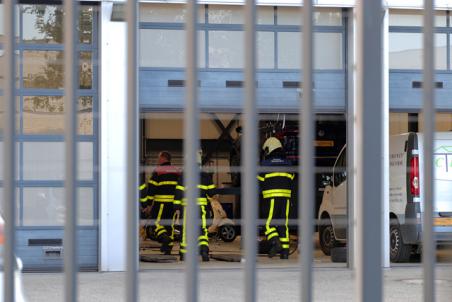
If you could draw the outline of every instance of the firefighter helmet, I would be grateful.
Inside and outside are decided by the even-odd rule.
[[[262,148],[264,152],[265,156],[267,156],[275,150],[281,148],[282,150],[282,145],[281,143],[277,138],[273,137],[269,137],[264,143],[262,147]]]

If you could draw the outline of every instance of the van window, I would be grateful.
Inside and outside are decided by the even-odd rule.
[[[344,148],[341,152],[335,165],[334,169],[334,173],[333,177],[334,181],[334,186],[338,186],[343,182],[346,180],[346,170],[347,166],[346,161],[346,149]]]

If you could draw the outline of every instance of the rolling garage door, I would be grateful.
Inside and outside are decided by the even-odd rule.
[[[63,234],[65,203],[64,185],[65,161],[64,157],[63,54],[62,5],[54,5],[20,4],[18,14],[18,34],[19,38],[17,58],[21,65],[19,72],[20,88],[18,92],[18,100],[20,107],[18,118],[19,127],[17,148],[19,169],[17,173],[18,182],[17,197],[17,256],[22,259],[25,270],[60,270],[63,265]],[[97,269],[98,261],[98,187],[97,156],[98,151],[97,136],[98,91],[97,76],[98,41],[97,34],[97,6],[82,5],[80,15],[80,33],[78,46],[80,50],[78,105],[78,133],[79,167],[77,184],[79,200],[79,229],[80,251],[79,262],[82,269]]]

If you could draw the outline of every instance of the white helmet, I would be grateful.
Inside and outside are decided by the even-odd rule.
[[[264,143],[262,147],[263,150],[265,155],[267,156],[275,150],[279,148],[282,148],[282,144],[281,143],[277,138],[273,137],[269,137]]]

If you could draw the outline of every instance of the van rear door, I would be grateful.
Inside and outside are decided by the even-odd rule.
[[[434,167],[435,175],[434,173],[435,194],[436,196],[434,204],[434,211],[443,217],[452,216],[452,132],[440,132],[436,133],[434,147]]]

